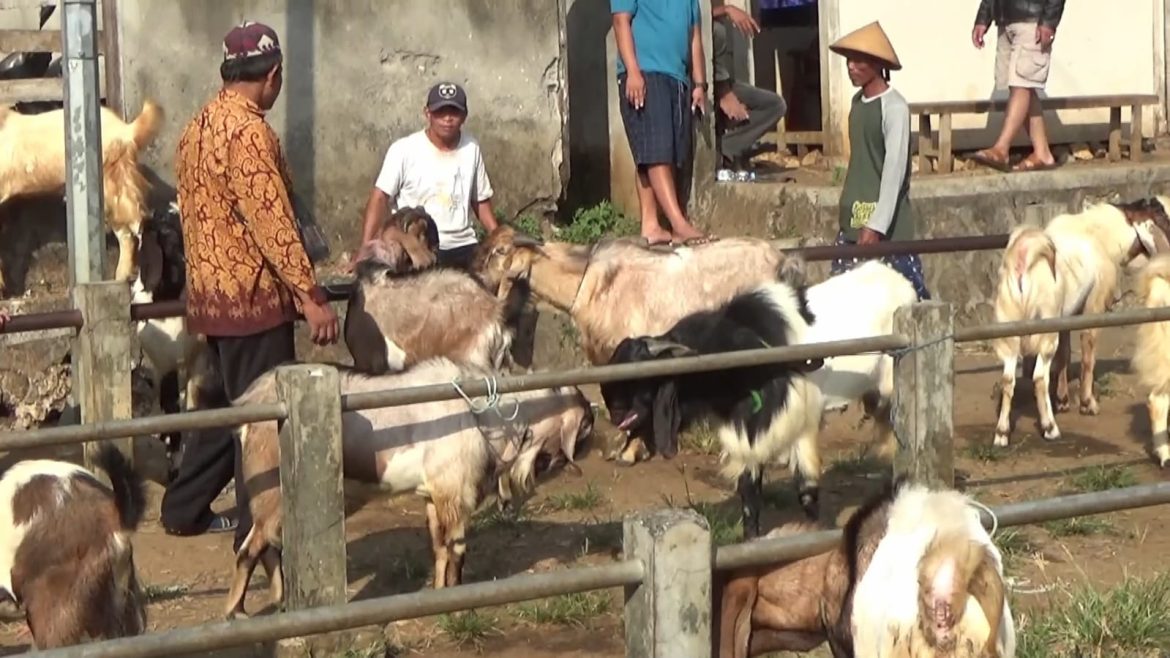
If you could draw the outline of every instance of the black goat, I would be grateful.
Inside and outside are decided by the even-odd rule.
[[[745,537],[758,536],[763,466],[779,457],[794,454],[793,470],[803,476],[798,498],[809,517],[818,517],[818,480],[820,467],[815,445],[820,415],[805,413],[809,405],[821,405],[819,388],[808,383],[803,375],[820,367],[820,361],[809,363],[776,363],[672,376],[659,376],[602,384],[601,392],[608,411],[621,430],[654,439],[645,443],[668,459],[677,453],[678,432],[704,416],[716,419],[724,460],[723,476],[737,480],[742,503]],[[690,314],[661,336],[625,338],[617,347],[608,363],[628,363],[674,357],[704,355],[798,344],[814,319],[805,299],[803,287],[777,281],[738,296],[718,309]]]

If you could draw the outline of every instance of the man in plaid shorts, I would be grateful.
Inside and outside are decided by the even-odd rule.
[[[697,108],[706,112],[705,62],[700,30],[700,12],[698,0],[610,0],[616,44],[620,56],[616,64],[621,115],[637,171],[636,177],[641,217],[641,234],[648,245],[675,243],[697,244],[711,240],[689,222],[680,204],[676,190],[675,171],[683,167],[690,156],[692,135],[692,112]],[[665,230],[658,222],[658,207],[663,209],[671,225],[671,231]]]

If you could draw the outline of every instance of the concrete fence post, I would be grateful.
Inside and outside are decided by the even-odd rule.
[[[299,364],[279,367],[276,372],[277,394],[289,413],[280,430],[280,481],[283,507],[282,554],[286,609],[290,611],[347,602],[347,589],[341,419],[339,374],[335,367],[312,364]],[[282,656],[316,655],[345,646],[346,633],[278,642],[278,654]]]
[[[642,560],[645,576],[641,585],[626,587],[624,614],[627,658],[660,658],[709,655],[711,650],[712,607],[711,598],[713,554],[709,524],[696,511],[670,508],[627,516],[623,523],[623,558]]]
[[[954,488],[953,402],[954,380],[954,309],[951,304],[935,301],[928,301],[900,308],[894,315],[894,333],[909,338],[911,349],[895,360],[895,397],[893,423],[898,442],[894,465],[895,475],[908,476],[911,480],[931,486]]]
[[[130,288],[125,282],[103,281],[77,284],[72,288],[73,304],[82,314],[83,324],[76,338],[71,355],[73,399],[80,409],[80,420],[83,425],[114,420],[126,420],[132,418],[131,375],[134,326],[130,318]],[[84,465],[92,470],[101,442],[89,442],[84,445]],[[134,454],[132,436],[111,441],[133,464]],[[98,472],[103,479],[106,474]]]

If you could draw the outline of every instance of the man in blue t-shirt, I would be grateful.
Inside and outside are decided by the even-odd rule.
[[[692,113],[696,108],[706,112],[706,82],[698,0],[610,0],[615,39],[619,55],[616,67],[621,115],[637,170],[636,178],[639,197],[643,237],[649,245],[679,242],[695,244],[711,240],[689,222],[680,204],[676,190],[675,170],[684,166],[691,153]],[[670,231],[664,230],[657,220],[660,205],[672,226]]]

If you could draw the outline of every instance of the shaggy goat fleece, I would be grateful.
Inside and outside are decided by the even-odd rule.
[[[1153,455],[1160,467],[1165,467],[1170,461],[1170,448],[1167,437],[1167,417],[1170,412],[1170,321],[1144,323],[1136,326],[1136,339],[1131,364],[1141,386],[1148,390],[1147,405],[1151,429],[1151,444]],[[1138,294],[1145,308],[1170,307],[1170,254],[1161,254],[1150,260],[1138,279]]]

